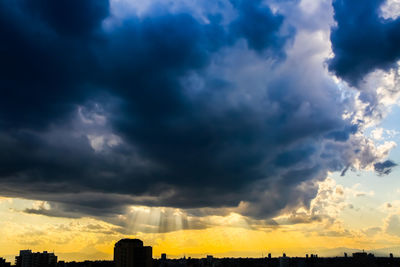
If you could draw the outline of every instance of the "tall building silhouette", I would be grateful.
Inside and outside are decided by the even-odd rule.
[[[115,267],[152,267],[152,246],[143,246],[143,242],[138,239],[122,239],[116,243],[114,249],[114,257]]]
[[[6,262],[6,260],[0,257],[0,267],[9,267],[12,265],[10,263]]]
[[[54,253],[48,253],[47,251],[41,252],[43,253],[38,252],[34,253],[33,254],[31,250],[20,250],[20,255],[16,257],[16,266],[19,267],[56,267],[57,263],[57,255],[56,257]]]

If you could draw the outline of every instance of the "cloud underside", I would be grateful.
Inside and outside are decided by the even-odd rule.
[[[287,10],[274,10],[260,1],[219,1],[220,7],[207,12],[199,7],[178,6],[172,10],[168,5],[157,3],[141,15],[116,16],[107,0],[56,1],[0,0],[0,22],[2,63],[0,69],[0,195],[50,201],[54,210],[29,208],[26,212],[51,216],[77,217],[87,215],[109,218],[125,213],[129,205],[159,206],[185,209],[206,208],[222,213],[230,209],[253,218],[271,218],[282,211],[310,205],[318,190],[316,182],[325,179],[328,172],[340,171],[351,166],[366,168],[374,166],[378,173],[388,174],[395,164],[379,163],[389,152],[379,150],[359,133],[363,122],[343,113],[353,113],[357,108],[354,97],[344,98],[337,85],[322,66],[329,51],[321,40],[311,43],[314,31],[305,31],[286,20]],[[353,52],[345,47],[355,40],[345,39],[353,33],[345,32],[341,16],[347,6],[338,0],[333,5],[338,26],[333,30],[331,37],[335,57],[330,61],[330,69],[345,80],[352,82],[376,68],[385,68],[398,57],[394,51],[390,56],[377,55],[372,65],[363,64],[361,52],[357,52],[356,68],[343,62],[346,55]],[[390,30],[381,31],[389,36],[398,25],[393,21]],[[315,51],[324,55],[313,57]],[[296,3],[292,3],[294,9],[299,9]]]

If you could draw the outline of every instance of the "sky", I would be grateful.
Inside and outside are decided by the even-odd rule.
[[[54,251],[62,260],[111,259],[115,242],[124,237],[139,238],[153,247],[153,258],[165,252],[170,257],[214,255],[220,257],[260,257],[269,253],[273,255],[301,256],[308,252],[330,257],[362,248],[383,256],[399,251],[400,231],[400,148],[396,147],[400,140],[400,0],[366,0],[362,2],[346,0],[206,0],[202,1],[184,0],[36,0],[0,0],[0,256],[11,260],[22,249]]]

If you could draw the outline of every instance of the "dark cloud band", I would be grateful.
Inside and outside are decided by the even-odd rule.
[[[368,73],[376,69],[388,70],[400,57],[400,19],[383,19],[380,8],[384,4],[385,0],[374,0],[364,1],[361,5],[358,1],[335,0],[333,2],[334,11],[334,15],[337,25],[333,27],[331,35],[332,48],[335,56],[329,62],[329,69],[352,85],[356,85]]]

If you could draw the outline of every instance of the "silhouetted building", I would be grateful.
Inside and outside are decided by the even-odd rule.
[[[287,255],[284,253],[283,252],[283,256],[279,258],[279,266],[282,267],[286,267],[290,266],[290,258],[285,256]]]
[[[11,265],[11,263],[6,262],[6,260],[0,257],[0,267],[10,267]]]
[[[33,254],[31,250],[20,250],[20,255],[16,257],[16,266],[19,267],[56,267],[57,265],[57,255],[56,257],[54,253],[48,253],[47,251],[41,252],[43,253],[38,252],[34,253]]]
[[[214,258],[212,255],[207,255],[206,258],[206,264],[209,266],[213,266]]]
[[[365,252],[357,252],[353,253],[353,258],[358,259],[363,259],[368,257],[367,253]]]
[[[114,257],[115,267],[152,267],[152,246],[143,246],[143,242],[138,239],[122,239],[115,244],[114,251]]]

